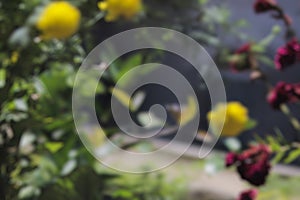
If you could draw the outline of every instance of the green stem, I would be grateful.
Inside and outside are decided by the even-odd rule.
[[[299,120],[295,117],[294,117],[289,108],[286,104],[282,104],[280,107],[280,109],[284,115],[285,114],[288,117],[291,123],[291,124],[293,127],[297,132],[296,138],[298,142],[299,140],[300,142],[300,124]]]

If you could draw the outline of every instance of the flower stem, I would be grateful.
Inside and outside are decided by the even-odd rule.
[[[289,120],[291,124],[297,133],[295,136],[296,140],[299,141],[300,141],[300,123],[298,119],[292,114],[289,108],[286,104],[282,104],[280,107],[280,111],[284,114],[286,115]],[[268,79],[267,75],[257,66],[255,69],[257,71],[262,74],[262,79],[264,82],[266,86],[269,91],[272,90],[273,86],[272,85]]]

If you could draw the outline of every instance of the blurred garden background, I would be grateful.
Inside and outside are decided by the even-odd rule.
[[[300,51],[299,32],[300,2],[289,0],[163,0],[56,0],[18,0],[8,1],[0,0],[0,200],[28,199],[57,200],[192,200],[295,200],[299,198],[300,171],[300,107]],[[226,90],[227,101],[212,107],[206,83],[187,61],[169,52],[149,49],[130,52],[117,59],[110,65],[100,62],[98,68],[105,69],[103,76],[96,84],[95,107],[99,123],[103,129],[90,127],[87,142],[103,151],[106,157],[119,165],[127,164],[147,170],[181,151],[184,141],[177,143],[172,151],[167,151],[150,161],[137,162],[112,151],[106,147],[104,136],[123,149],[134,152],[145,152],[154,151],[171,141],[179,127],[188,125],[195,117],[197,109],[201,110],[198,132],[191,146],[179,160],[170,166],[156,172],[137,174],[120,172],[103,165],[85,147],[77,134],[72,111],[72,93],[77,72],[87,56],[97,45],[114,35],[130,29],[142,27],[158,27],[171,29],[187,35],[204,47],[220,70]],[[185,105],[179,105],[172,91],[155,84],[142,86],[131,96],[121,89],[111,92],[117,82],[129,71],[135,67],[146,63],[160,63],[170,66],[186,77],[197,95],[197,100],[187,96]],[[116,124],[112,115],[111,101],[114,95],[122,107],[126,107],[137,124],[147,126],[147,112],[153,104],[160,104],[166,109],[167,117],[162,134],[152,140],[133,140],[124,134]],[[199,148],[221,135],[211,155],[204,159],[198,159]],[[88,79],[79,88],[83,97],[94,82]],[[141,72],[141,78],[155,74],[155,70],[146,68]],[[163,122],[157,115],[149,130]]]

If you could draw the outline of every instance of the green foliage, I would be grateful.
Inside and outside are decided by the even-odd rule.
[[[300,179],[297,177],[283,177],[276,175],[271,175],[269,178],[268,183],[260,189],[258,197],[258,200],[270,200],[268,199],[277,200],[294,200],[298,199],[299,195],[299,187]]]
[[[273,159],[272,160],[273,165],[277,164],[281,162],[288,164],[292,163],[300,157],[300,147],[298,143],[296,142],[292,142],[292,143],[285,140],[280,130],[276,129],[276,133],[277,132],[275,136],[270,136],[272,135],[267,136],[265,140],[259,137],[255,138],[258,142],[265,143],[271,148],[274,155]]]
[[[128,200],[141,200],[139,199],[148,200],[156,199],[161,200],[179,200],[184,198],[185,192],[185,184],[180,179],[176,180],[166,180],[162,174],[153,173],[155,174],[133,175],[127,175],[117,178],[110,183],[108,193],[113,199]]]
[[[284,159],[284,162],[288,164],[288,163],[292,163],[292,162],[300,157],[300,148],[296,148],[298,149],[294,149],[290,151],[288,156]]]

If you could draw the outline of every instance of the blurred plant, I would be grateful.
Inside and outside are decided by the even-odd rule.
[[[3,38],[0,47],[1,68],[0,73],[0,133],[0,199],[31,199],[38,198],[47,187],[58,184],[63,177],[83,166],[91,165],[95,162],[81,144],[78,138],[74,136],[75,131],[72,119],[71,104],[70,106],[73,82],[77,67],[79,67],[93,41],[89,30],[98,17],[99,10],[95,6],[97,2],[74,1],[72,5],[66,1],[52,2],[41,0],[30,1],[17,0],[19,1],[0,3],[0,31]],[[79,30],[80,10],[86,15],[81,17],[85,25]]]
[[[122,179],[118,174],[107,174],[98,171],[92,167],[96,162],[87,151],[76,136],[72,116],[71,99],[73,83],[76,71],[86,56],[94,46],[96,38],[93,31],[97,23],[104,17],[109,21],[116,21],[123,18],[131,19],[142,11],[142,2],[138,0],[117,2],[110,0],[99,3],[101,11],[97,8],[98,0],[84,1],[80,0],[68,1],[59,1],[37,0],[32,1],[19,0],[0,3],[0,34],[3,39],[0,45],[1,66],[0,71],[0,177],[0,199],[83,199],[87,198],[96,199],[138,199],[142,198],[171,199],[181,199],[178,188],[164,183],[165,179],[161,176],[154,177],[145,175],[142,179],[132,179],[132,184],[126,185],[131,178]],[[124,56],[113,63],[105,72],[104,79],[99,81],[96,97],[98,101],[96,107],[101,122],[105,122],[105,133],[112,137],[121,131],[111,124],[111,109],[107,105],[111,97],[112,88],[122,75],[134,67],[158,57],[158,53],[149,54],[144,52]],[[145,97],[144,92],[139,92],[133,97],[129,97],[120,87],[115,94],[122,106],[128,106],[138,119],[139,113],[138,109]],[[97,146],[103,145],[103,139],[98,130],[91,128],[90,141]],[[190,113],[186,113],[182,118],[183,123],[187,123],[194,115]],[[130,149],[134,144],[125,142],[120,145]],[[86,82],[82,87],[83,94],[90,84]],[[146,69],[140,72],[144,74],[152,72]],[[194,105],[189,98],[188,104]],[[107,66],[104,62],[99,67]],[[194,110],[189,105],[190,112]]]
[[[129,200],[137,200],[141,199],[145,200],[158,199],[168,199],[177,200],[184,199],[186,195],[185,192],[186,190],[185,181],[181,179],[174,179],[169,181],[161,174],[153,173],[155,174],[145,174],[141,176],[129,175],[117,178],[112,181],[109,186],[110,189],[106,192],[112,199]]]
[[[299,90],[298,83],[288,83],[280,81],[273,87],[266,74],[261,68],[261,63],[272,66],[278,70],[286,70],[293,65],[299,60],[299,43],[292,25],[292,20],[284,11],[275,0],[256,0],[254,3],[254,11],[259,14],[261,13],[272,12],[272,17],[276,19],[283,20],[286,28],[285,38],[287,41],[286,45],[279,47],[273,61],[266,57],[266,48],[275,37],[280,29],[274,26],[272,34],[259,42],[248,42],[236,51],[233,55],[229,57],[228,62],[232,69],[236,72],[248,70],[250,74],[249,78],[253,80],[262,80],[269,91],[267,96],[267,100],[271,107],[282,112],[289,119],[295,130],[295,141],[292,143],[282,139],[282,133],[276,134],[279,136],[269,136],[265,139],[257,138],[257,142],[264,143],[257,146],[253,146],[239,154],[233,152],[228,154],[225,159],[226,166],[236,166],[237,170],[241,177],[253,185],[258,186],[264,185],[272,164],[269,161],[272,151],[275,155],[272,163],[275,164],[283,160],[286,163],[291,163],[300,156],[299,149],[299,145],[300,124],[298,119],[294,117],[287,104],[288,103],[295,103],[299,101]],[[257,195],[257,191],[251,190],[241,193],[239,199],[261,199],[263,195]],[[227,147],[231,150],[230,143],[227,143]]]
[[[259,192],[257,196],[257,200],[267,200],[271,199],[278,200],[294,200],[298,199],[299,191],[297,187],[299,184],[299,177],[292,176],[290,177],[283,176],[272,174],[269,178],[268,184],[267,184],[259,189]]]
[[[286,70],[299,61],[300,46],[294,30],[292,20],[275,0],[255,0],[253,10],[257,13],[272,12],[272,17],[283,21],[286,29],[286,44],[278,49],[274,59],[267,56],[267,48],[280,31],[279,27],[275,26],[268,36],[257,42],[251,40],[237,29],[247,25],[247,21],[241,20],[230,22],[230,12],[224,5],[212,5],[206,0],[183,1],[179,0],[122,0],[88,1],[84,0],[64,1],[35,0],[31,1],[17,0],[13,1],[0,2],[0,32],[2,39],[0,46],[0,159],[0,199],[116,199],[183,199],[179,182],[172,185],[160,175],[144,175],[140,177],[126,176],[100,171],[94,167],[96,162],[74,135],[75,131],[70,104],[73,84],[76,71],[95,44],[94,28],[98,28],[105,32],[104,27],[97,27],[99,21],[104,17],[105,21],[119,25],[123,23],[129,26],[160,26],[174,29],[187,34],[211,49],[217,63],[229,65],[235,72],[250,71],[250,79],[264,81],[269,92],[268,101],[274,109],[280,110],[286,115],[297,132],[296,139],[292,144],[274,136],[256,140],[266,144],[253,147],[237,154],[241,147],[237,140],[225,140],[224,144],[235,153],[229,153],[226,160],[228,166],[234,165],[242,178],[257,186],[264,184],[271,167],[269,160],[271,152],[275,153],[274,164],[280,161],[289,163],[300,157],[300,123],[293,115],[286,103],[299,101],[299,84],[279,82],[275,88],[259,65],[265,64],[281,70]],[[163,54],[140,53],[125,55],[109,66],[105,72],[103,80],[99,81],[96,97],[96,110],[100,114],[99,121],[104,122],[106,135],[112,139],[119,131],[111,121],[111,111],[107,103],[111,100],[113,86],[127,71],[140,64],[162,58]],[[207,115],[213,126],[221,127],[219,116],[226,115],[225,123],[222,134],[232,139],[256,124],[248,115],[248,109],[239,102],[229,102],[216,107]],[[145,113],[138,111],[147,94],[139,90],[132,98],[120,88],[116,89],[114,94],[122,106],[127,106],[140,124],[145,124]],[[167,106],[176,123],[187,124],[195,116],[196,100],[188,97],[186,106],[180,112],[177,105]],[[248,41],[235,51],[231,51],[223,41],[227,34]],[[103,137],[99,137],[101,131],[92,127],[89,141],[96,146],[103,146]],[[241,194],[240,199],[255,199],[257,193],[252,190]],[[123,147],[130,148],[138,142],[121,143]],[[92,84],[88,82],[82,86],[82,93]],[[167,134],[172,133],[176,129],[166,130]],[[105,62],[96,67],[107,67]],[[160,119],[153,119],[157,124],[161,123]],[[152,72],[145,70],[140,73],[146,74]]]

